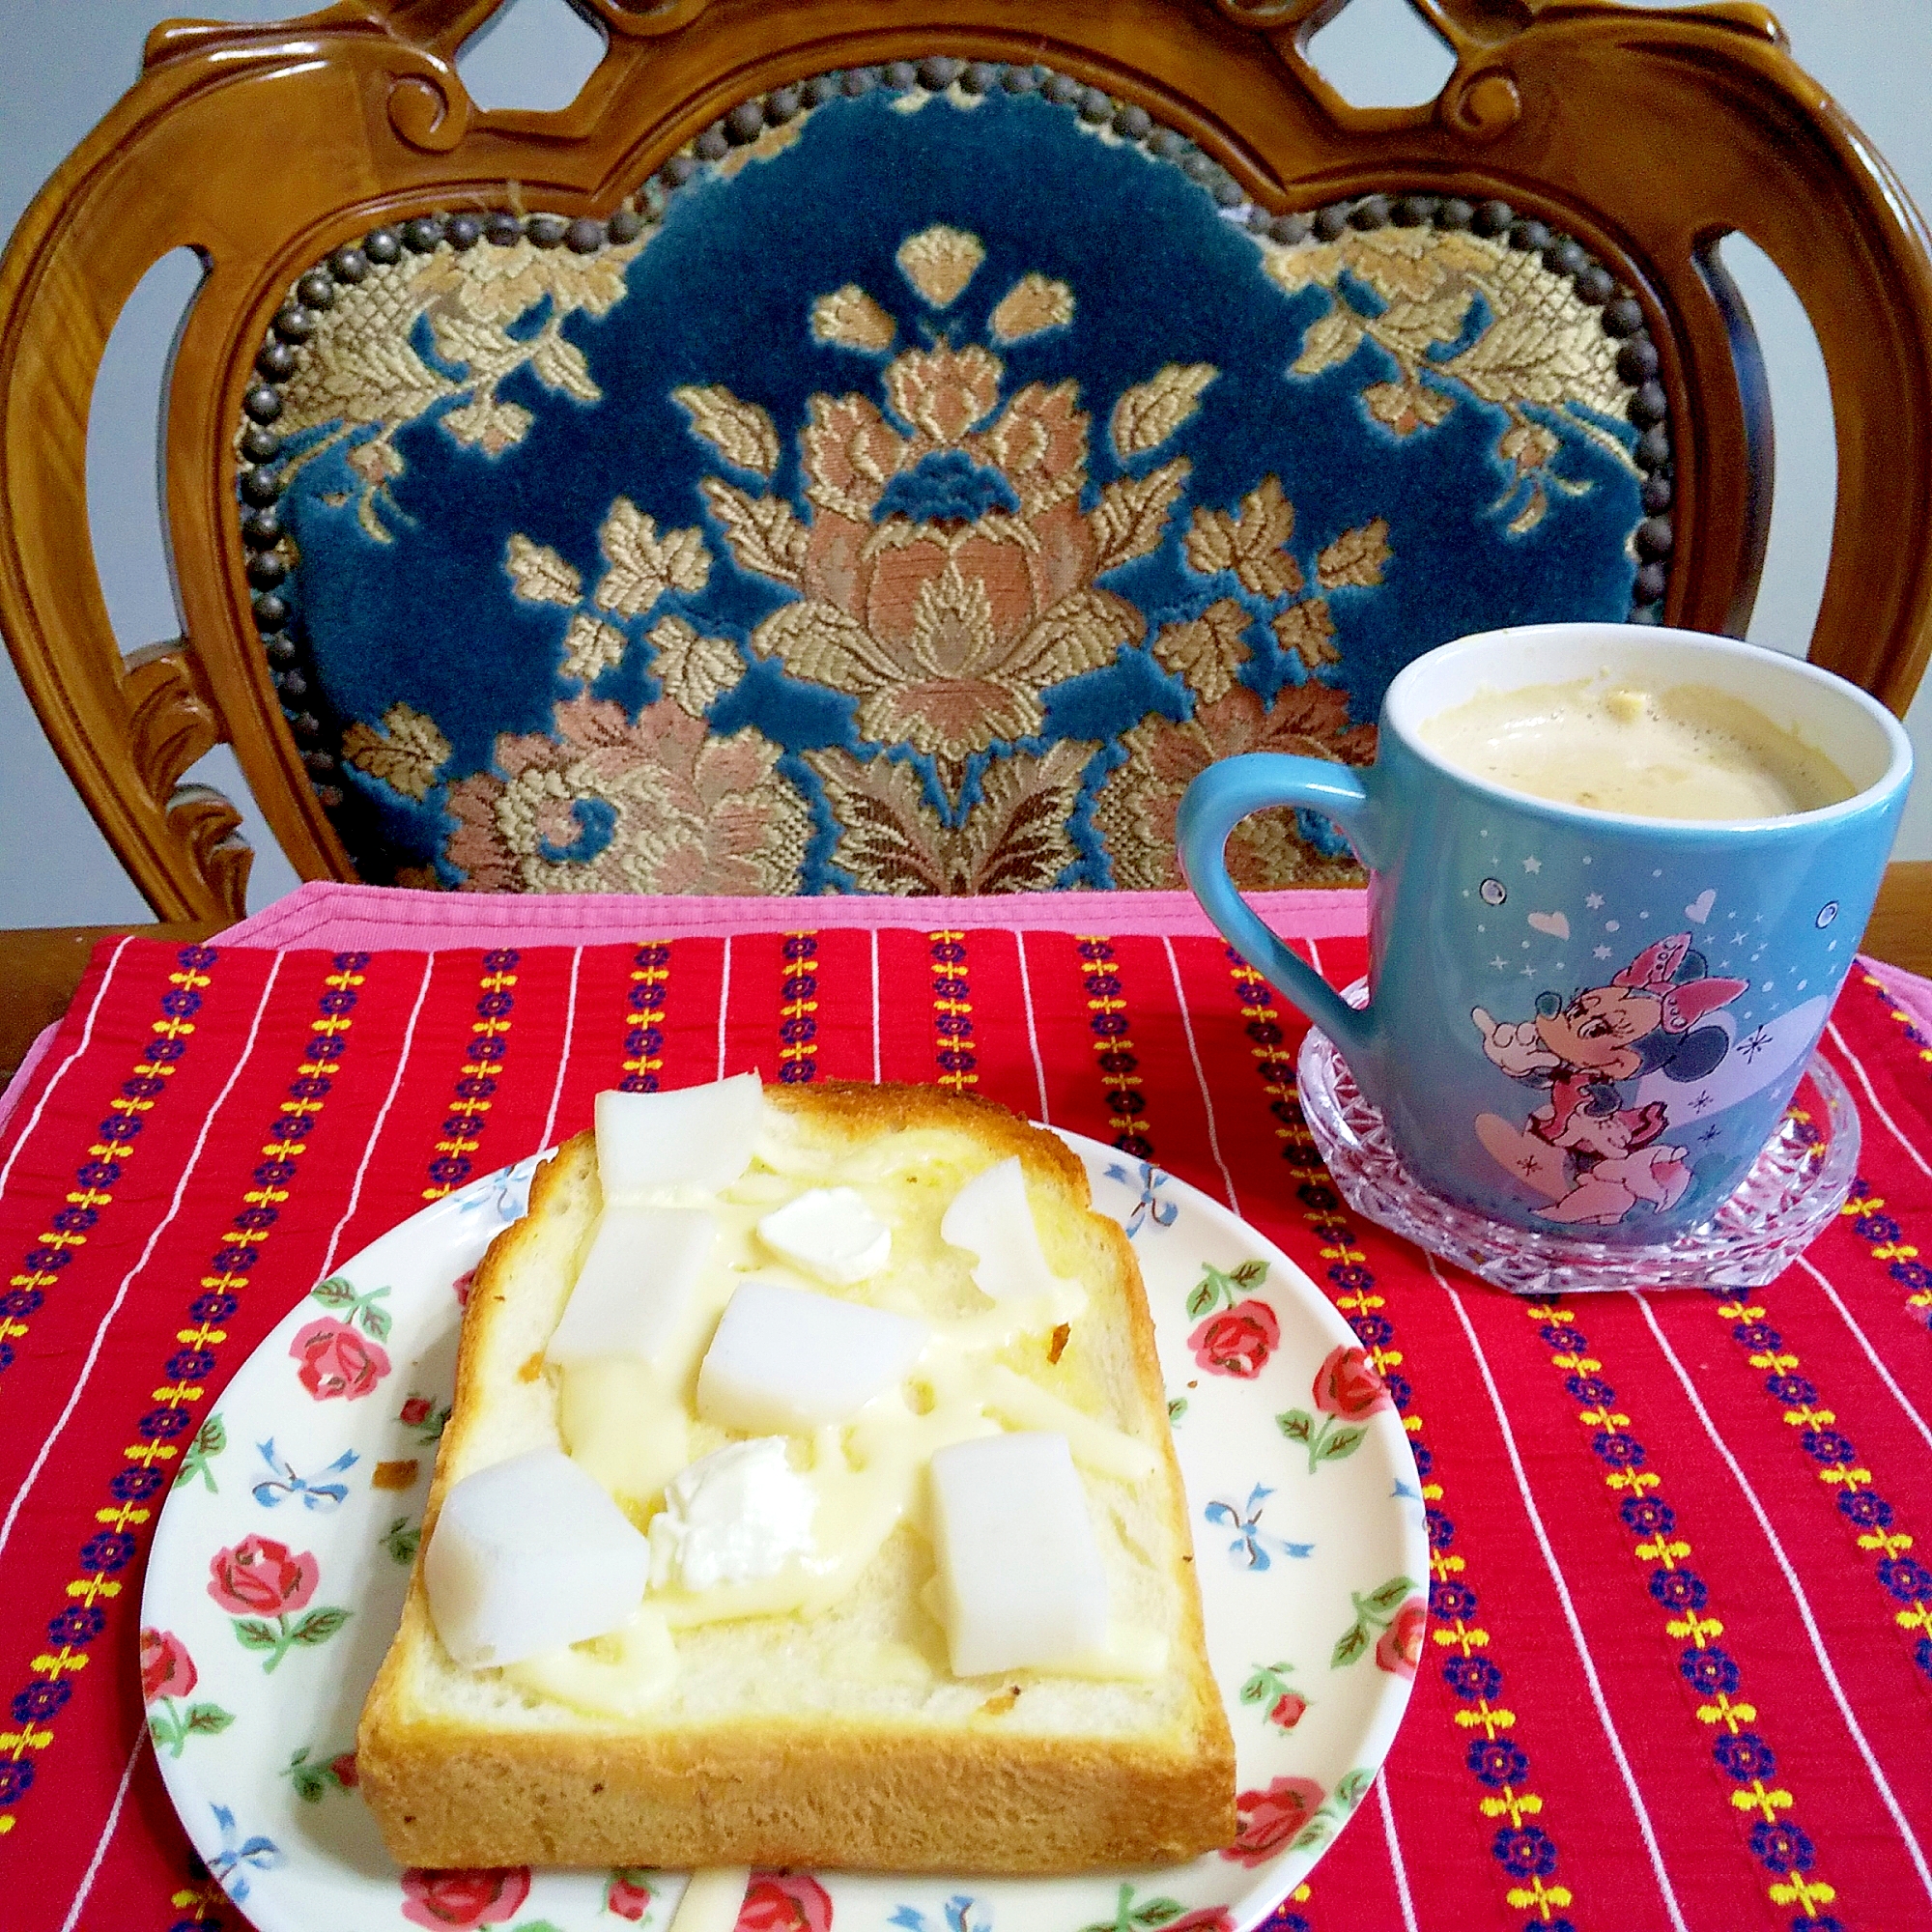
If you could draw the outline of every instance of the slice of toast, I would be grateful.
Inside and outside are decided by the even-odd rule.
[[[1166,1652],[1154,1676],[1076,1676],[1031,1670],[957,1679],[932,1608],[935,1562],[919,1511],[894,1528],[846,1593],[828,1606],[679,1627],[675,1681],[645,1715],[619,1719],[529,1691],[499,1671],[461,1668],[438,1640],[422,1574],[443,1498],[455,1481],[510,1456],[560,1443],[557,1396],[543,1359],[602,1205],[593,1137],[582,1133],[538,1171],[526,1217],[498,1236],[476,1274],[463,1326],[454,1410],[444,1433],[402,1624],[364,1707],[357,1742],[359,1781],[392,1854],[407,1865],[819,1866],[884,1870],[1050,1874],[1184,1860],[1227,1843],[1236,1832],[1233,1739],[1207,1658],[1185,1506],[1148,1310],[1131,1248],[1117,1224],[1092,1211],[1084,1167],[1059,1140],[986,1103],[923,1087],[767,1087],[767,1130],[742,1190],[759,1197],[753,1215],[810,1186],[856,1185],[894,1232],[894,1256],[881,1281],[833,1293],[925,1307],[940,1318],[985,1303],[971,1280],[972,1257],[941,1241],[937,1226],[963,1181],[1016,1153],[1048,1265],[1086,1290],[1086,1309],[1069,1324],[1009,1343],[999,1359],[1054,1398],[1145,1446],[1153,1475],[1133,1480],[1081,1471],[1115,1613]],[[730,1439],[700,1429],[695,1450]],[[640,1527],[651,1507],[625,1499]],[[785,1278],[760,1254],[758,1276]]]

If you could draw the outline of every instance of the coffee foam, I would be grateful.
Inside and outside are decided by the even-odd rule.
[[[1777,817],[1814,810],[1852,798],[1857,789],[1826,755],[1776,724],[1746,701],[1713,687],[1690,684],[1654,691],[1636,685],[1580,681],[1497,692],[1489,688],[1422,723],[1417,735],[1444,760],[1479,780],[1548,801],[1593,810],[1656,818],[1711,821]]]

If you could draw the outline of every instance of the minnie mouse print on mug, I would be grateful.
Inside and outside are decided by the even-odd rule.
[[[1712,1217],[1776,1129],[1857,951],[1906,798],[1913,754],[1899,723],[1863,692],[1808,665],[1728,639],[1634,626],[1558,625],[1486,634],[1442,646],[1405,668],[1385,696],[1377,762],[1365,773],[1310,759],[1253,754],[1213,766],[1190,787],[1178,822],[1181,864],[1198,897],[1232,944],[1331,1037],[1415,1179],[1441,1197],[1515,1225],[1628,1246],[1662,1243]],[[1271,934],[1229,882],[1222,854],[1229,832],[1252,810],[1311,808],[1333,817],[1370,871],[1370,1004],[1356,1010]]]

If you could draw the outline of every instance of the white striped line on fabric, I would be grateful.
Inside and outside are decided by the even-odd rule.
[[[872,1081],[876,1086],[882,1082],[882,1037],[881,1014],[879,942],[879,931],[875,928],[869,933],[871,1019],[872,1035]]]
[[[151,1233],[135,1264],[125,1276],[96,1330],[87,1354],[62,1411],[42,1445],[0,1524],[0,1554],[4,1553],[21,1508],[81,1399],[112,1323],[137,1275],[144,1269],[161,1236],[176,1218],[208,1139],[212,1125],[250,1059],[268,1004],[285,956],[278,953],[269,974],[243,1047],[219,1094],[205,1115],[191,1151],[178,1180],[169,1208]]]
[[[1890,1374],[1826,1276],[1805,1257],[1800,1256],[1799,1263],[1820,1285],[1875,1371],[1923,1439],[1932,1447],[1932,1427],[1919,1414]]]
[[[1015,940],[1028,1037],[1036,1070],[1039,1099],[1038,1124],[1050,1126],[1046,1075],[1037,1027],[1036,1016],[1023,931],[1015,926],[1013,934]]]
[[[723,939],[721,988],[719,1003],[717,1077],[721,1082],[725,1076],[725,1065],[729,989],[730,985],[732,936],[727,932]]]
[[[1431,1274],[1447,1293],[1466,1338],[1487,1391],[1525,1512],[1555,1591],[1581,1666],[1595,1712],[1620,1774],[1645,1846],[1664,1908],[1678,1932],[1688,1932],[1643,1799],[1612,1718],[1566,1580],[1559,1566],[1532,1492],[1498,1389],[1461,1295],[1443,1274],[1435,1257],[1427,1256]]]
[[[1828,1022],[1827,1032],[1834,1044],[1853,1069],[1871,1105],[1901,1147],[1924,1175],[1932,1179],[1932,1166],[1901,1130],[1879,1099],[1860,1059],[1849,1047],[1835,1022]]]
[[[558,1056],[556,1075],[543,1130],[537,1142],[537,1150],[548,1150],[551,1146],[573,1041],[580,975],[583,948],[580,946],[573,949],[571,973],[567,1000],[563,1039]]]
[[[1204,1104],[1210,1151],[1222,1177],[1230,1208],[1237,1216],[1240,1212],[1236,1187],[1220,1148],[1213,1101],[1199,1051],[1172,941],[1163,934],[1161,941],[1168,960],[1179,1015]]]
[[[1398,1896],[1405,1932],[1420,1932],[1389,1797],[1384,1767],[1378,1772],[1375,1783],[1383,1824],[1385,1841]]]
[[[32,1114],[22,1127],[0,1174],[0,1197],[4,1197],[8,1180],[22,1149],[38,1124],[56,1089],[67,1073],[87,1050],[92,1038],[96,1019],[123,952],[131,942],[133,935],[128,935],[115,948],[86,1016],[80,1040],[47,1080]]]
[[[124,1768],[103,1828],[61,1927],[61,1932],[73,1932],[101,1867],[128,1792],[135,1768],[148,1736],[144,1721],[136,1732],[134,1744]]]
[[[1712,1444],[1725,1463],[1756,1520],[1798,1607],[1816,1659],[1836,1706],[1887,1810],[1898,1832],[1928,1898],[1932,1898],[1932,1870],[1844,1692],[1801,1581],[1747,1477],[1718,1431],[1693,1383],[1640,1293],[1631,1293]]]
[[[366,1174],[372,1162],[382,1130],[404,1079],[417,1023],[431,981],[437,954],[433,951],[427,954],[422,980],[408,1024],[390,1087],[366,1139],[362,1156],[355,1173],[348,1205],[331,1232],[326,1254],[317,1280],[327,1280],[331,1272],[340,1238],[358,1207]]]

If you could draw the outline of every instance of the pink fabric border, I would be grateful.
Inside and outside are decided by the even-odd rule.
[[[499,943],[577,946],[641,937],[846,927],[862,929],[960,927],[1138,934],[1212,935],[1214,928],[1191,895],[1183,892],[1051,893],[917,898],[862,895],[758,897],[450,894],[313,881],[220,935],[222,945],[270,948],[437,950]],[[1257,893],[1249,900],[1273,928],[1288,935],[1317,939],[1364,931],[1366,894],[1350,890]]]

